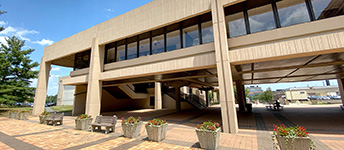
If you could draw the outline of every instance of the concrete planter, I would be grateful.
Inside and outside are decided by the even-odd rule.
[[[19,113],[18,118],[20,120],[28,120],[29,113],[27,112],[21,112],[23,113]]]
[[[221,129],[220,128],[215,131],[205,131],[198,129],[196,129],[196,133],[198,137],[201,148],[206,149],[215,150],[217,149],[219,144],[220,134]]]
[[[42,116],[44,115],[39,115],[39,119],[40,123],[39,121],[40,124],[44,124],[47,117],[47,115]]]
[[[18,112],[9,112],[9,118],[13,119],[17,119],[18,117]]]
[[[277,137],[278,144],[281,150],[309,150],[310,148],[311,139],[308,137],[298,137],[293,140],[292,139],[288,139],[288,141],[286,144],[286,138],[284,137]]]
[[[141,121],[136,124],[128,124],[122,123],[122,129],[125,137],[132,138],[134,138],[140,135],[142,125],[142,121]]]
[[[167,126],[168,124],[166,123],[160,126],[153,125],[151,126],[147,125],[146,128],[146,129],[148,136],[149,140],[157,142],[159,142],[165,139],[166,132],[167,130]]]
[[[75,123],[77,131],[78,130],[89,130],[90,125],[92,122],[93,118],[86,118],[84,119],[75,119]]]

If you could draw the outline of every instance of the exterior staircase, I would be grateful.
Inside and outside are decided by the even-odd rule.
[[[180,100],[183,101],[184,101],[188,103],[194,107],[198,109],[201,109],[206,108],[205,100],[197,96],[198,95],[191,94],[191,98],[190,100],[190,95],[182,93],[178,96],[180,96]],[[166,94],[175,100],[176,98],[175,89],[173,88],[168,88],[166,92],[164,93]]]

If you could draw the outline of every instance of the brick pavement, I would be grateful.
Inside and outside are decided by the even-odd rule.
[[[69,116],[64,117],[64,125],[54,127],[46,125],[38,124],[38,117],[31,116],[27,121],[8,119],[10,118],[0,117],[0,149],[199,149],[199,144],[194,129],[197,124],[209,120],[221,121],[221,112],[219,106],[215,106],[202,110],[193,110],[176,113],[172,110],[142,110],[113,112],[103,113],[103,115],[111,115],[115,114],[119,117],[137,116],[141,116],[144,122],[155,117],[159,117],[165,119],[169,122],[166,139],[160,143],[148,141],[145,128],[142,128],[140,137],[133,139],[124,138],[120,125],[121,119],[117,121],[115,132],[105,135],[104,132],[91,132],[74,130],[74,121],[75,117]],[[220,144],[219,150],[236,149],[273,149],[271,135],[272,125],[277,124],[284,123],[288,125],[301,125],[308,129],[318,149],[340,149],[344,143],[344,132],[343,128],[344,122],[341,118],[344,118],[344,111],[340,110],[338,106],[285,106],[284,111],[275,112],[265,110],[264,106],[254,105],[253,113],[238,113],[238,120],[240,129],[238,134],[227,134],[221,133]]]

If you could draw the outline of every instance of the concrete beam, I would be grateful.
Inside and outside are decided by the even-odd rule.
[[[87,91],[86,104],[86,109],[85,113],[89,115],[96,116],[100,115],[101,108],[102,88],[102,81],[99,80],[100,73],[103,71],[104,53],[104,46],[99,46],[97,37],[92,40],[91,58],[90,60],[89,75]]]
[[[51,63],[49,62],[45,62],[45,60],[44,55],[41,59],[40,67],[39,72],[37,84],[34,101],[34,104],[32,114],[34,115],[38,115],[42,113],[45,109],[46,98],[47,94],[47,90],[49,78],[49,76],[51,68]]]
[[[221,0],[213,0],[211,5],[213,22],[214,36],[215,53],[219,84],[221,107],[222,123],[223,129],[225,133],[234,133],[234,134],[238,133],[238,125],[236,111],[235,103],[233,86],[232,75],[229,57],[228,52],[227,34],[225,21],[224,10]]]

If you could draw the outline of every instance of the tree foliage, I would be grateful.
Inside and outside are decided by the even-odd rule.
[[[8,12],[5,11],[1,11],[0,9],[0,15]],[[0,32],[4,30],[5,29],[2,25],[2,27],[0,27]]]
[[[1,43],[0,50],[0,103],[5,104],[12,104],[16,102],[33,101],[34,93],[34,88],[29,87],[32,82],[32,78],[37,78],[38,71],[33,71],[33,68],[39,65],[37,62],[33,62],[30,58],[30,54],[34,51],[34,49],[22,50],[25,42],[21,40],[14,36],[6,38],[7,44]]]
[[[273,97],[273,93],[271,89],[269,87],[267,90],[259,95],[259,99],[265,101],[269,103],[271,102]]]
[[[57,93],[56,95],[52,95],[48,96],[47,97],[46,99],[47,103],[51,103],[55,102],[56,104],[57,98]]]

